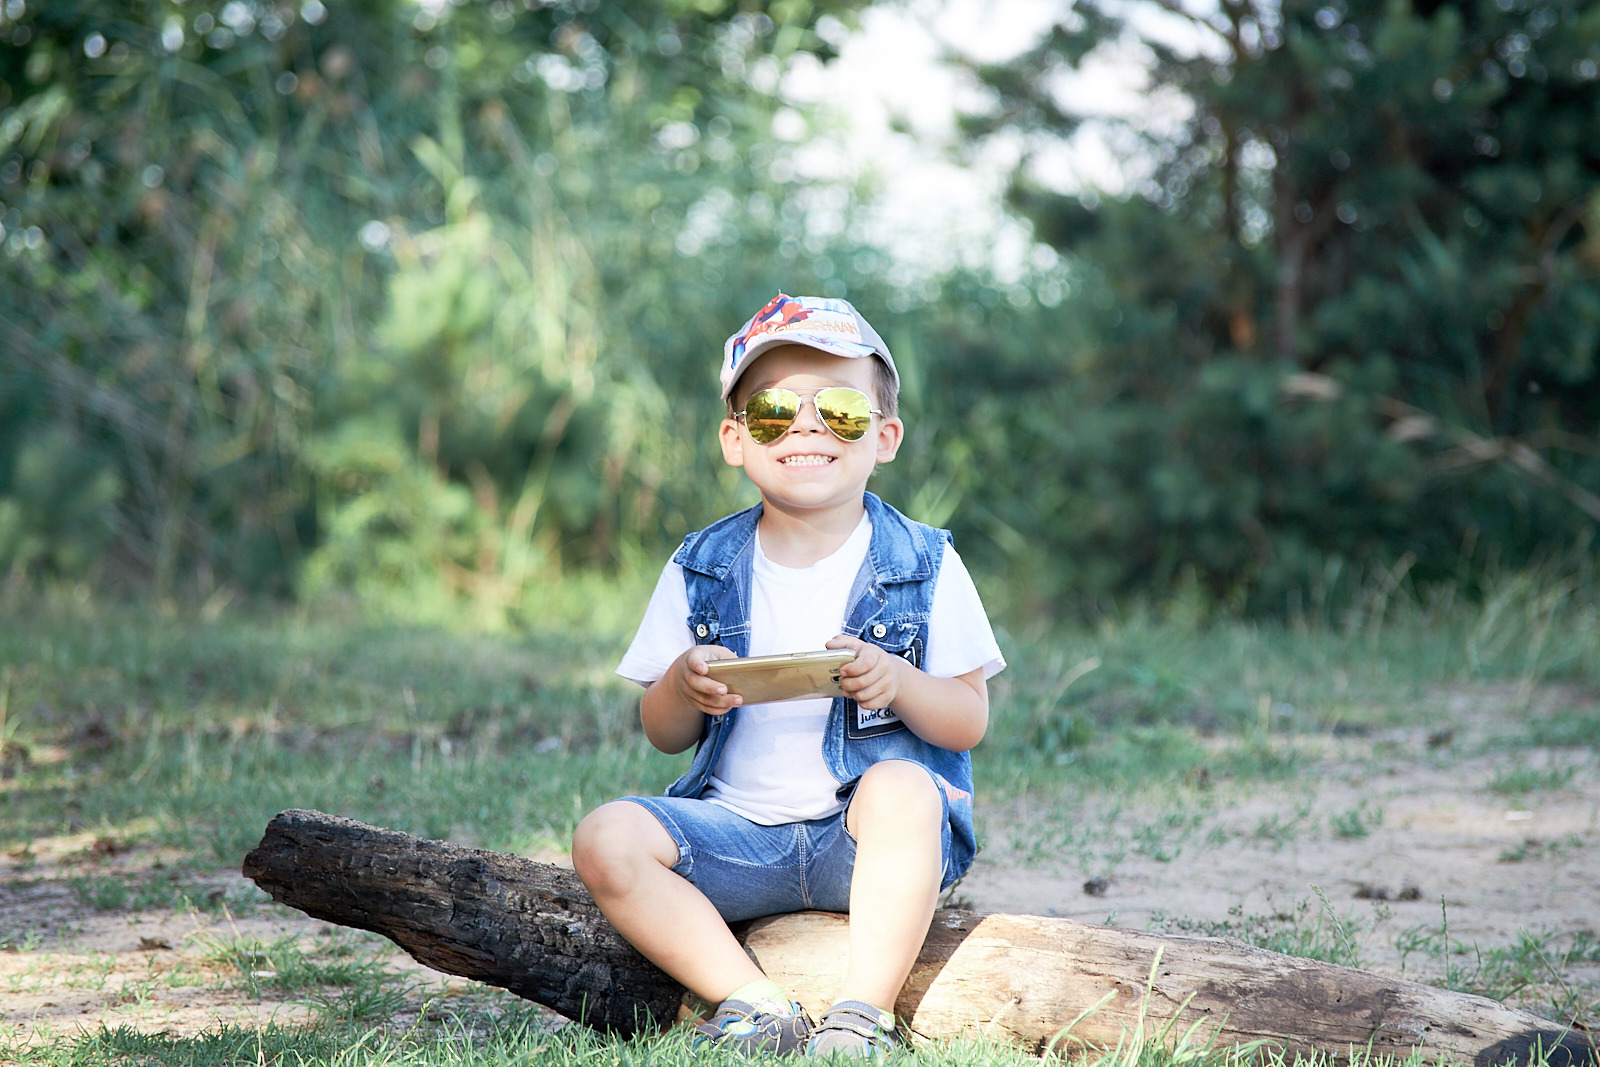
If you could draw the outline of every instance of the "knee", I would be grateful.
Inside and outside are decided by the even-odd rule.
[[[879,824],[895,825],[907,830],[940,828],[943,818],[943,806],[937,786],[931,774],[923,767],[907,760],[893,759],[874,764],[863,775],[851,800],[852,813],[858,825]]]
[[[573,868],[596,898],[626,892],[643,864],[663,863],[661,838],[665,838],[675,854],[676,848],[665,831],[648,811],[635,803],[613,802],[602,806],[585,817],[574,831],[572,851]]]

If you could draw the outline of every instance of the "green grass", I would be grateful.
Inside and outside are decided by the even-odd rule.
[[[278,809],[297,806],[336,811],[432,837],[452,837],[491,848],[523,849],[566,839],[580,814],[622,791],[659,788],[676,774],[671,760],[650,750],[635,726],[634,693],[608,675],[621,642],[617,634],[586,645],[561,636],[513,640],[270,617],[211,623],[192,618],[151,618],[135,608],[56,605],[31,611],[32,625],[0,628],[9,738],[3,758],[14,786],[0,794],[0,849],[24,848],[35,839],[90,828],[129,847],[151,844],[180,848],[197,863],[235,865]]]
[[[234,984],[258,997],[267,989],[293,994],[329,986],[345,987],[389,984],[393,977],[384,967],[379,957],[387,951],[380,939],[373,937],[342,937],[308,949],[299,935],[289,935],[266,942],[254,938],[212,939],[206,944],[202,960],[229,975]]]
[[[140,841],[182,848],[201,863],[234,862],[281,806],[317,806],[416,832],[504,849],[564,841],[576,819],[597,802],[630,789],[658,790],[682,763],[649,750],[634,724],[636,692],[609,675],[627,635],[554,618],[547,628],[518,637],[476,636],[306,616],[236,614],[216,620],[57,596],[11,604],[8,616],[28,623],[0,628],[5,747],[0,762],[19,785],[0,796],[0,848],[19,848],[36,838],[85,827],[115,834],[139,816],[155,820]],[[1539,599],[1520,586],[1481,609],[1410,621],[1392,605],[1378,646],[1364,626],[1309,631],[1242,623],[1178,624],[1142,613],[1090,630],[1026,627],[1002,634],[1011,667],[992,682],[993,723],[974,760],[985,796],[996,801],[1073,786],[1133,793],[1194,783],[1288,781],[1306,766],[1306,742],[1344,731],[1406,726],[1429,714],[1430,693],[1443,686],[1529,677],[1593,683],[1600,666],[1565,639],[1546,638],[1538,654],[1515,642],[1514,604]],[[1575,709],[1529,722],[1529,741],[1586,745],[1593,711]],[[1509,793],[1560,787],[1562,773],[1507,769],[1494,787]],[[1359,837],[1362,816],[1346,815],[1337,832]],[[621,617],[614,604],[596,616]]]
[[[1352,915],[1338,916],[1325,894],[1314,887],[1315,902],[1308,898],[1299,900],[1289,909],[1262,915],[1246,912],[1241,904],[1230,907],[1227,919],[1208,921],[1156,914],[1149,924],[1153,930],[1217,937],[1232,937],[1255,946],[1286,954],[1354,967],[1362,966],[1357,936],[1362,926]]]
[[[1600,748],[1600,711],[1588,709],[1565,708],[1552,715],[1529,722],[1526,734],[1527,743],[1539,746]]]
[[[594,626],[594,620],[632,618],[617,601],[559,613],[522,634],[479,635],[308,614],[236,611],[215,617],[73,595],[9,594],[0,626],[0,845],[25,871],[34,844],[69,833],[94,839],[65,885],[81,915],[183,910],[224,918],[271,907],[259,893],[209,889],[218,870],[234,870],[277,810],[308,806],[431,837],[514,852],[564,847],[577,820],[599,803],[630,791],[660,791],[686,761],[650,750],[636,726],[636,690],[610,676],[632,623]],[[1320,835],[1358,843],[1384,825],[1377,800],[1330,812],[1313,809],[1298,782],[1327,746],[1365,738],[1383,759],[1430,759],[1534,747],[1560,751],[1506,760],[1484,788],[1515,798],[1568,787],[1591,759],[1600,719],[1582,697],[1535,714],[1529,693],[1554,683],[1577,695],[1600,689],[1594,603],[1573,592],[1556,606],[1515,581],[1479,606],[1388,603],[1381,619],[1332,620],[1320,627],[1173,620],[1142,610],[1089,627],[999,624],[1010,668],[991,683],[992,728],[973,758],[984,810],[1028,811],[985,844],[1023,862],[1074,863],[1098,877],[1134,856],[1158,863],[1239,840],[1283,848]],[[309,1007],[310,1025],[223,1026],[193,1038],[110,1029],[0,1049],[0,1060],[24,1063],[687,1063],[680,1037],[620,1042],[573,1026],[552,1034],[546,1017],[506,994],[443,998],[383,968],[371,941],[338,938],[320,942],[235,939],[208,945],[202,958],[217,988],[260,1001]],[[1417,926],[1397,936],[1403,954],[1444,961],[1447,984],[1596,1018],[1594,933],[1565,930],[1470,954],[1443,930]],[[1158,916],[1157,929],[1235,936],[1276,950],[1354,963],[1360,924],[1321,898],[1264,916],[1237,909],[1222,923]],[[1443,695],[1479,685],[1514,694],[1527,714],[1492,715],[1487,734],[1467,723],[1438,745],[1384,754],[1389,734],[1439,733]],[[1233,1050],[1161,1049],[1147,1044],[1088,1057],[1102,1065],[1228,1064]],[[908,1062],[997,1065],[1023,1061],[1019,1054],[980,1040],[916,1051]],[[98,852],[139,854],[159,846],[163,867],[102,871]],[[1508,848],[1503,862],[1539,860],[1585,841],[1563,839]],[[1229,817],[1234,800],[1265,793],[1277,802],[1266,816]],[[37,952],[39,934],[0,934],[0,950]],[[91,960],[73,980],[87,988],[108,978]],[[132,982],[124,991],[134,1008],[151,987]]]
[[[81,906],[89,910],[104,912],[142,911],[154,909],[173,911],[195,911],[213,915],[229,914],[235,916],[250,915],[267,897],[254,890],[224,889],[209,887],[196,881],[186,872],[158,873],[147,875],[84,875],[66,878],[65,882]]]
[[[1437,962],[1438,984],[1448,989],[1527,1004],[1546,1018],[1592,1020],[1600,1013],[1600,974],[1595,973],[1600,963],[1600,935],[1590,929],[1521,931],[1509,945],[1485,947],[1461,941],[1450,935],[1447,912],[1438,924],[1416,924],[1401,931],[1394,939],[1404,964],[1414,953],[1424,962]]]
[[[1577,766],[1552,767],[1520,765],[1496,771],[1487,785],[1492,792],[1511,797],[1523,797],[1533,793],[1561,790],[1571,783],[1578,770]]]
[[[380,1064],[411,1067],[509,1067],[534,1063],[546,1067],[742,1067],[753,1061],[730,1053],[692,1054],[684,1033],[628,1039],[605,1036],[574,1026],[552,1032],[542,1020],[511,1011],[497,1018],[475,1017],[443,1025],[425,1025],[401,1036],[370,1028],[327,1022],[305,1029],[271,1024],[260,1030],[229,1026],[193,1039],[143,1033],[127,1028],[101,1030],[48,1050],[9,1050],[0,1043],[0,1057],[30,1067],[87,1067],[111,1062],[200,1067],[229,1064]],[[897,1054],[892,1061],[940,1067],[1017,1067],[1040,1062],[1036,1057],[983,1042],[968,1041]],[[1227,1061],[1219,1052],[1209,1058],[1220,1067]]]
[[[1498,860],[1503,863],[1520,863],[1528,860],[1549,859],[1556,860],[1586,847],[1583,838],[1577,834],[1569,834],[1557,840],[1546,840],[1534,837],[1526,837],[1515,845],[1500,852]]]
[[[1335,814],[1332,818],[1331,825],[1335,836],[1344,839],[1355,840],[1365,838],[1375,829],[1382,825],[1384,817],[1384,809],[1380,806],[1369,806],[1368,802],[1362,801],[1357,806]]]
[[[616,1038],[573,1026],[553,1031],[541,1020],[513,1010],[497,1016],[456,1017],[443,1024],[423,1024],[404,1034],[326,1021],[306,1028],[269,1023],[259,1029],[228,1025],[194,1037],[144,1033],[129,1027],[100,1029],[46,1048],[0,1047],[0,1059],[24,1067],[96,1067],[108,1063],[127,1063],[150,1067],[219,1067],[226,1065],[390,1065],[400,1067],[597,1067],[746,1067],[752,1060],[730,1053],[692,1053],[682,1031],[660,1037]],[[886,1062],[927,1067],[1014,1067],[1058,1063],[1087,1067],[1424,1067],[1421,1058],[1395,1059],[1356,1052],[1341,1058],[1287,1056],[1272,1049],[1213,1047],[1197,1029],[1151,1026],[1141,1035],[1128,1034],[1117,1046],[1081,1049],[1065,1042],[1042,1057],[975,1038],[943,1042],[891,1054]]]

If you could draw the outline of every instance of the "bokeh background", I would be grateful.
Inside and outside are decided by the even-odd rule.
[[[945,4],[787,0],[0,0],[0,575],[14,586],[47,581],[187,603],[344,603],[389,618],[513,629],[594,582],[647,584],[678,537],[753,498],[713,451],[721,340],[777,290],[848,297],[881,329],[904,371],[908,443],[874,488],[915,517],[946,527],[1004,611],[1071,619],[1131,597],[1181,603],[1202,614],[1322,618],[1396,592],[1468,594],[1507,569],[1587,568],[1600,507],[1600,8],[1583,0],[1093,0],[1031,5],[1009,48],[976,55],[945,35],[937,87],[954,86],[950,133],[933,145],[891,107],[874,152],[851,123],[883,102],[819,92],[867,26],[937,26]],[[935,170],[1003,195],[990,212],[907,211],[904,194]]]

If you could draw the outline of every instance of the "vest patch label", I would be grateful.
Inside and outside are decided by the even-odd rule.
[[[851,700],[847,712],[847,736],[853,739],[859,739],[877,736],[906,728],[901,720],[891,707],[878,709],[864,709]]]

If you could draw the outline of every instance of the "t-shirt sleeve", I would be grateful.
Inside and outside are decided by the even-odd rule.
[[[956,677],[982,667],[986,679],[1001,671],[1006,665],[970,574],[953,546],[947,542],[932,601],[927,648],[923,667],[927,674],[937,677]]]
[[[648,686],[660,679],[675,660],[695,643],[687,622],[689,610],[686,586],[681,566],[670,560],[662,571],[635,636],[615,672],[620,677]]]

